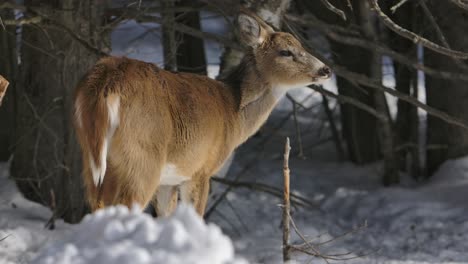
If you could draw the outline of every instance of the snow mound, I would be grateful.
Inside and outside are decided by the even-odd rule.
[[[181,205],[176,211],[172,217],[155,220],[150,216],[141,212],[138,208],[130,210],[123,206],[110,207],[89,215],[78,225],[73,227],[73,231],[67,236],[46,248],[33,262],[46,264],[59,263],[74,263],[78,264],[87,263],[135,263],[196,264],[245,264],[243,260],[235,259],[233,246],[229,238],[222,233],[219,227],[211,224],[207,225],[203,221],[190,206]]]

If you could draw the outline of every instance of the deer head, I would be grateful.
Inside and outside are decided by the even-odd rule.
[[[289,89],[299,87],[303,87],[311,84],[318,83],[331,77],[331,70],[319,60],[306,51],[301,44],[293,35],[283,32],[276,32],[269,26],[259,18],[252,14],[245,13],[241,13],[238,18],[238,24],[240,39],[247,48],[246,58],[247,56],[253,65],[254,64],[258,74],[276,90],[275,92],[285,93]]]

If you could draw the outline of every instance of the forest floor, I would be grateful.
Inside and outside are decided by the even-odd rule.
[[[315,248],[325,255],[341,255],[345,258],[363,256],[338,263],[392,263],[396,264],[445,263],[468,263],[468,205],[466,201],[468,186],[468,158],[450,161],[444,164],[429,182],[415,183],[407,175],[403,175],[403,184],[389,188],[381,187],[380,164],[360,167],[347,162],[338,162],[333,142],[327,139],[329,137],[321,108],[317,107],[301,112],[298,117],[302,129],[304,153],[305,158],[299,158],[294,123],[290,116],[279,130],[279,125],[288,115],[289,102],[285,100],[263,128],[260,136],[254,137],[238,150],[226,179],[236,178],[240,181],[262,183],[281,189],[283,184],[282,171],[282,157],[285,137],[290,135],[292,148],[290,163],[292,192],[310,201],[313,205],[308,207],[293,206],[292,216],[301,232],[315,244],[329,240],[333,241]],[[221,227],[222,231],[231,238],[237,255],[253,263],[282,263],[282,242],[280,198],[267,193],[234,187],[206,220]],[[0,240],[0,263],[24,263],[50,252],[61,252],[56,248],[66,243],[72,243],[76,232],[85,233],[87,229],[57,221],[55,231],[43,228],[51,216],[51,211],[40,205],[25,200],[8,177],[7,164],[0,164]],[[299,263],[326,263],[325,260],[294,252],[291,257]],[[136,247],[152,254],[165,244],[148,244],[141,246],[141,242],[135,242]],[[210,207],[227,186],[216,183],[210,199]],[[143,222],[151,222],[147,215],[133,214],[134,219],[144,218]],[[174,234],[163,240],[176,239],[181,231],[173,227]],[[119,241],[119,236],[113,234],[121,229],[110,228],[110,236]],[[196,231],[193,240],[201,239],[206,233]],[[126,234],[125,239],[138,241],[138,235]],[[292,232],[292,242],[301,244],[301,239]],[[95,234],[90,234],[89,239],[108,239]],[[309,105],[313,105],[320,98],[313,96]],[[119,248],[113,243],[107,242],[110,249]],[[168,222],[184,221],[178,216]],[[125,232],[141,232],[137,227]],[[164,229],[166,225],[158,220],[158,225]],[[144,227],[149,230],[160,230],[155,227]],[[319,125],[325,125],[320,134]],[[167,263],[190,263],[176,261]],[[81,247],[77,246],[74,255]],[[179,213],[183,216],[191,213]]]

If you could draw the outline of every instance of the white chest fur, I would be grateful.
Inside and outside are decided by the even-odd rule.
[[[178,185],[185,181],[189,180],[189,178],[180,174],[177,169],[177,168],[174,164],[170,163],[168,163],[162,168],[161,173],[160,184],[163,185],[172,185],[170,186]]]

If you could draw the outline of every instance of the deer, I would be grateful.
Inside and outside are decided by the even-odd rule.
[[[151,204],[155,209],[158,216],[169,216],[177,205],[179,198],[181,202],[192,204],[199,215],[203,216],[209,195],[210,177],[218,171],[234,150],[255,133],[265,122],[279,100],[292,89],[322,82],[330,78],[332,73],[329,67],[305,50],[299,41],[289,33],[276,31],[260,18],[252,13],[240,12],[236,20],[239,38],[245,48],[245,54],[240,64],[218,81],[201,75],[163,70],[154,64],[123,57],[103,57],[86,73],[77,86],[74,99],[73,123],[82,153],[83,177],[87,199],[92,212],[104,207],[121,204],[130,208],[139,203],[141,209]]]

